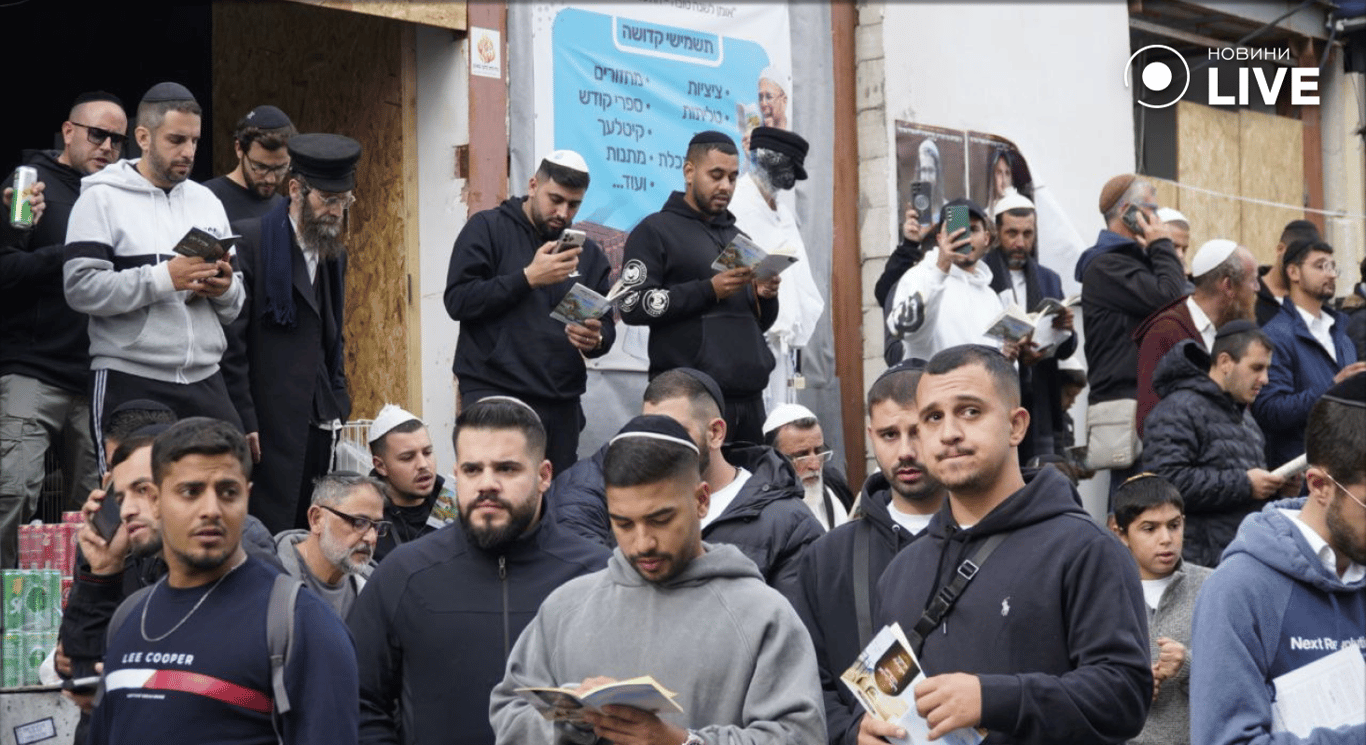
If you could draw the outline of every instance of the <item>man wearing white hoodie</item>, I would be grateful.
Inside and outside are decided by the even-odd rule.
[[[173,253],[173,249],[191,228],[198,228],[220,239],[232,233],[221,203],[207,188],[188,180],[200,135],[201,109],[188,89],[176,83],[158,83],[147,92],[139,105],[135,137],[145,156],[135,161],[122,160],[86,178],[69,220],[63,277],[65,297],[74,310],[89,315],[93,432],[102,432],[102,415],[126,400],[152,399],[173,408],[178,417],[209,416],[242,427],[218,368],[227,343],[224,327],[235,319],[244,304],[244,291],[227,257],[215,262]]]
[[[709,489],[699,476],[700,453],[688,431],[670,417],[646,415],[632,419],[610,443],[603,464],[608,509],[618,544],[606,569],[565,583],[547,598],[512,650],[503,681],[492,691],[490,718],[499,744],[594,743],[603,740],[654,745],[720,745],[724,743],[821,743],[825,739],[820,687],[812,642],[790,603],[765,584],[756,566],[732,545],[702,543],[701,520],[709,506]],[[605,706],[574,721],[547,722],[516,690],[523,687],[562,686],[584,690],[645,674],[673,692],[679,711],[655,713],[628,706]]]

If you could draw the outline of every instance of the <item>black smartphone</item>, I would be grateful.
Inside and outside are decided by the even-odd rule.
[[[944,229],[952,243],[970,237],[970,230],[969,211],[966,205],[951,205],[944,208]],[[973,248],[970,242],[960,247],[954,249],[955,253],[967,255],[971,253]],[[954,237],[954,233],[961,229],[965,231],[961,236]]]
[[[910,184],[911,206],[918,212],[918,222],[922,225],[930,225],[932,220],[930,197],[932,185],[926,181],[915,181]]]
[[[1135,205],[1130,205],[1122,215],[1122,220],[1126,227],[1133,233],[1137,235],[1142,235],[1144,231],[1138,219],[1138,215],[1141,214],[1141,209]]]
[[[117,499],[109,491],[112,481],[112,474],[107,474],[103,484],[105,496],[100,508],[92,517],[92,523],[96,530],[106,543],[112,540],[121,523],[121,510]]]
[[[93,694],[97,689],[100,680],[100,676],[85,677],[70,679],[63,679],[60,687],[64,690],[83,695]]]

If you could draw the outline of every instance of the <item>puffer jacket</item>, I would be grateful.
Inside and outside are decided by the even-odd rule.
[[[1235,401],[1209,377],[1209,356],[1199,341],[1186,339],[1159,361],[1154,377],[1154,387],[1161,399],[1145,423],[1143,458],[1145,468],[1169,480],[1182,494],[1185,501],[1186,524],[1183,557],[1189,563],[1212,567],[1217,565],[1224,548],[1231,542],[1244,516],[1260,508],[1260,502],[1254,499],[1246,470],[1263,467],[1264,437],[1247,407]]]

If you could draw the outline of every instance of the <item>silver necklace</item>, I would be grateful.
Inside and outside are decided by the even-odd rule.
[[[144,605],[141,615],[140,632],[144,641],[151,643],[159,642],[167,638],[180,628],[199,608],[222,582],[239,567],[245,562],[245,558],[236,564],[213,584],[201,597],[184,617],[183,617],[167,632],[154,638],[147,635],[146,626],[148,608],[156,587],[166,582],[168,578],[164,578],[156,583],[148,594],[147,601]]]

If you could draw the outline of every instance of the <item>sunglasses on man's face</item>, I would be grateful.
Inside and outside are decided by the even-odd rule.
[[[113,148],[120,151],[127,139],[126,135],[72,121],[71,124],[85,129],[87,141],[93,145],[102,145],[106,139],[109,139]]]

